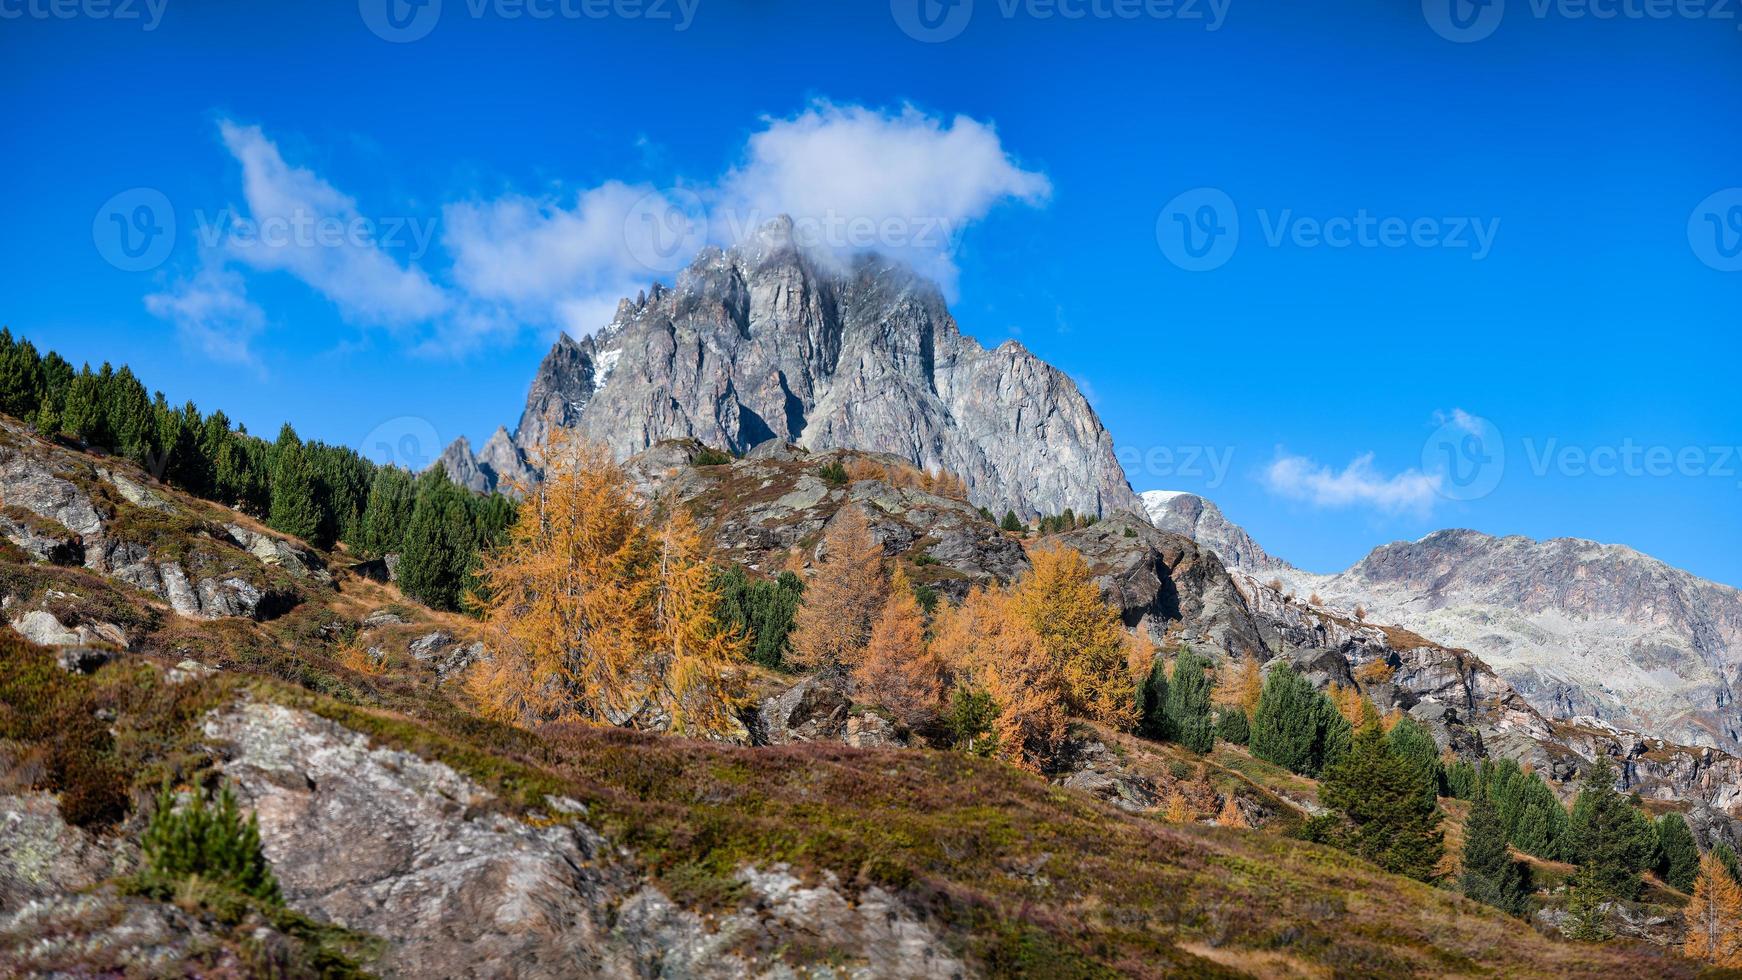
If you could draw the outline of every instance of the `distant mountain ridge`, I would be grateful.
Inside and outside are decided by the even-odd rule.
[[[665,440],[684,437],[739,454],[772,439],[811,449],[846,448],[894,454],[925,470],[941,469],[963,477],[975,504],[1031,517],[1064,511],[1100,515],[1141,509],[1113,452],[1113,440],[1073,381],[1011,340],[990,351],[961,333],[936,285],[888,259],[870,254],[842,262],[805,252],[793,243],[791,222],[775,221],[742,245],[704,249],[669,289],[660,287],[620,305],[611,323],[588,338],[561,337],[540,365],[515,433],[499,430],[477,454],[463,441],[450,446],[441,461],[453,478],[477,490],[531,475],[526,460],[554,426],[578,431],[624,458]]]
[[[1684,743],[1742,751],[1742,714],[1735,705],[1742,680],[1742,591],[1702,579],[1628,547],[1572,538],[1538,541],[1520,536],[1497,537],[1471,530],[1441,530],[1416,541],[1383,545],[1340,574],[1307,573],[1271,556],[1208,501],[1194,495],[1151,492],[1143,495],[1152,523],[1188,535],[1217,552],[1229,567],[1259,578],[1274,578],[1299,596],[1316,595],[1324,606],[1349,612],[1358,607],[1373,621],[1403,627],[1442,644],[1475,652],[1549,718],[1589,717]]]

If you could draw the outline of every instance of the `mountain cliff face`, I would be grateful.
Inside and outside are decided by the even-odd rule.
[[[1584,714],[1680,741],[1735,750],[1742,746],[1742,719],[1734,705],[1738,673],[1742,668],[1742,592],[1699,578],[1629,548],[1567,538],[1539,542],[1519,536],[1498,538],[1468,530],[1450,530],[1378,548],[1355,566],[1314,586],[1328,600],[1362,601],[1376,617],[1476,651],[1551,716],[1566,718]]]
[[[1279,580],[1296,595],[1317,595],[1325,606],[1348,614],[1360,606],[1372,620],[1402,627],[1448,647],[1466,649],[1479,656],[1548,718],[1566,721],[1581,717],[1687,744],[1742,751],[1742,718],[1734,704],[1742,669],[1742,591],[1701,579],[1626,547],[1567,538],[1541,542],[1518,536],[1499,538],[1469,530],[1444,530],[1417,541],[1383,545],[1347,571],[1332,575],[1309,574],[1265,553],[1242,528],[1227,521],[1212,503],[1189,494],[1144,493],[1147,512],[1156,526],[1186,534],[1218,553],[1230,568]]]
[[[1147,491],[1140,495],[1146,513],[1154,527],[1184,535],[1213,550],[1229,568],[1255,572],[1292,567],[1285,562],[1270,555],[1240,526],[1227,519],[1215,503],[1195,494],[1172,491]]]
[[[509,451],[494,437],[489,460],[456,443],[442,459],[452,476],[477,490],[493,486],[543,442],[553,425],[578,431],[624,458],[667,439],[688,438],[741,454],[771,439],[809,449],[848,448],[893,454],[925,470],[942,469],[964,478],[974,504],[1031,516],[1071,510],[1097,516],[1141,507],[1114,455],[1112,439],[1073,382],[1013,341],[989,351],[960,332],[936,286],[880,256],[863,256],[843,266],[795,247],[789,222],[777,220],[741,246],[704,250],[672,287],[622,302],[611,324],[584,340],[560,339],[540,366]]]

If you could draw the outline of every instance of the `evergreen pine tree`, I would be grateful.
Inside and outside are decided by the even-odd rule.
[[[1237,707],[1223,708],[1217,715],[1216,738],[1234,745],[1247,745],[1250,738],[1250,723],[1245,712]]]
[[[1025,530],[1024,526],[1013,510],[1008,510],[1002,520],[1000,526],[1003,531],[1015,533],[1019,533]]]
[[[1582,866],[1575,874],[1569,886],[1566,906],[1567,918],[1562,930],[1569,938],[1589,942],[1600,942],[1613,938],[1613,931],[1608,927],[1607,902],[1612,896],[1605,885],[1591,868]]]
[[[1172,737],[1167,710],[1169,687],[1165,663],[1161,657],[1155,656],[1149,672],[1140,685],[1138,694],[1139,708],[1139,732],[1146,737],[1158,740],[1166,740]]]
[[[1678,813],[1666,813],[1657,820],[1657,836],[1658,842],[1656,870],[1660,877],[1673,887],[1683,891],[1691,890],[1700,871],[1700,856],[1696,842],[1684,818]]]
[[[1403,715],[1391,729],[1388,735],[1393,750],[1418,770],[1422,778],[1435,786],[1437,793],[1444,793],[1444,781],[1439,756],[1439,748],[1432,734],[1413,718]]]
[[[1505,831],[1493,802],[1484,788],[1478,788],[1464,830],[1462,889],[1466,896],[1520,917],[1528,913],[1527,868],[1511,858]]]
[[[1351,728],[1330,701],[1287,664],[1277,664],[1267,674],[1257,710],[1251,720],[1250,748],[1256,756],[1304,775],[1317,776],[1348,748]]]
[[[1742,885],[1742,864],[1733,848],[1726,843],[1718,842],[1711,848],[1711,853],[1738,883]]]
[[[400,552],[416,499],[414,479],[410,473],[396,466],[384,466],[377,469],[365,505],[360,538],[355,544],[361,553],[377,556]]]
[[[1569,822],[1567,833],[1568,856],[1587,874],[1588,882],[1606,897],[1632,900],[1639,888],[1638,872],[1649,865],[1653,850],[1650,825],[1627,798],[1614,789],[1615,770],[1607,758],[1600,758],[1587,772]]]
[[[1326,769],[1320,793],[1322,803],[1339,812],[1348,825],[1339,842],[1350,851],[1370,860],[1386,870],[1425,881],[1433,878],[1444,850],[1434,786],[1407,760],[1395,753],[1372,707],[1346,753]]]
[[[1179,655],[1175,663],[1167,692],[1166,705],[1167,726],[1172,739],[1196,753],[1207,753],[1213,746],[1214,735],[1210,712],[1210,701],[1212,685],[1211,662],[1186,647]]]
[[[459,610],[474,554],[471,526],[463,490],[453,484],[441,466],[429,468],[418,480],[416,500],[407,525],[398,571],[398,584],[405,594],[434,609]]]
[[[317,500],[318,487],[302,443],[291,426],[286,422],[274,447],[270,487],[271,499],[268,524],[278,531],[311,541],[317,537],[321,529],[322,519],[321,509]]]

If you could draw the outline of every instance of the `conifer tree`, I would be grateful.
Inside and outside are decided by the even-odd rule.
[[[1435,787],[1436,794],[1443,790],[1443,778],[1439,755],[1439,748],[1432,734],[1413,718],[1403,714],[1387,734],[1393,750],[1417,770],[1421,778]]]
[[[1684,910],[1686,929],[1683,952],[1686,957],[1720,968],[1742,968],[1742,888],[1718,858],[1709,854],[1701,857],[1693,885],[1693,897]]]
[[[1315,690],[1287,664],[1279,663],[1268,672],[1260,702],[1251,724],[1250,749],[1259,757],[1304,775],[1317,776],[1348,747],[1351,728],[1326,697]]]
[[[1153,656],[1150,668],[1141,684],[1138,693],[1139,731],[1143,736],[1158,740],[1168,740],[1172,735],[1167,709],[1169,685],[1165,660]]]
[[[377,556],[402,552],[406,531],[416,502],[415,483],[411,474],[395,466],[383,466],[376,471],[364,509],[358,550],[365,554]]]
[[[1505,830],[1493,801],[1483,786],[1476,791],[1464,830],[1462,889],[1466,896],[1520,917],[1528,913],[1527,869],[1511,858]]]
[[[1195,654],[1189,647],[1182,650],[1175,662],[1167,693],[1166,710],[1169,737],[1194,752],[1201,754],[1208,752],[1213,746],[1214,736],[1210,713],[1211,677],[1209,659]]]
[[[904,571],[898,568],[893,577],[890,594],[873,626],[863,658],[852,673],[856,698],[881,706],[891,712],[901,724],[911,727],[938,715],[943,693],[941,664],[928,647],[925,636],[925,618]]]
[[[321,510],[316,497],[318,491],[315,477],[304,452],[304,446],[292,427],[286,422],[274,447],[271,480],[271,505],[267,523],[278,531],[312,541],[318,536],[321,526]]]
[[[1652,826],[1614,786],[1615,770],[1607,758],[1600,758],[1587,772],[1569,822],[1567,833],[1568,856],[1589,873],[1590,883],[1606,897],[1632,900],[1639,888],[1638,872],[1649,866],[1653,850]]]
[[[1217,817],[1216,823],[1221,826],[1239,829],[1250,829],[1250,823],[1239,806],[1236,797],[1230,792],[1227,796],[1223,806]]]
[[[1737,854],[1731,846],[1723,842],[1717,842],[1711,849],[1710,853],[1720,861],[1730,874],[1733,879],[1742,885],[1742,862],[1739,862]]]
[[[1237,707],[1222,708],[1218,713],[1215,736],[1219,740],[1236,745],[1247,745],[1250,738],[1250,722],[1244,711]]]
[[[1338,842],[1352,852],[1373,861],[1385,870],[1426,881],[1433,879],[1444,849],[1434,788],[1412,764],[1395,753],[1376,715],[1370,707],[1347,752],[1326,769],[1320,792],[1322,803],[1340,813],[1348,826]]]
[[[778,669],[782,667],[790,649],[790,636],[803,595],[803,581],[791,571],[784,571],[773,581],[752,579],[741,566],[734,564],[721,573],[722,606],[721,614],[730,624],[746,633],[751,643],[749,655],[751,660],[766,667]]]
[[[1686,891],[1693,887],[1700,870],[1700,856],[1696,842],[1685,820],[1680,813],[1666,813],[1658,819],[1656,828],[1658,841],[1656,871],[1662,879],[1676,889]]]
[[[1065,731],[1065,692],[1062,671],[1041,637],[1031,628],[1007,591],[976,587],[958,607],[943,612],[935,625],[933,647],[940,659],[969,691],[984,690],[998,711],[992,725],[999,757],[1019,767],[1037,770],[1050,759]]]
[[[1014,533],[1021,533],[1026,529],[1013,510],[1008,510],[999,525],[1002,531]]]
[[[792,638],[792,660],[799,668],[851,671],[861,659],[874,622],[890,589],[883,568],[883,550],[873,537],[864,511],[855,504],[842,508],[830,522],[824,538],[823,555],[805,588],[804,602],[796,614]]]
[[[672,733],[704,737],[724,737],[743,728],[735,715],[746,699],[746,680],[741,669],[747,649],[747,639],[719,618],[720,594],[703,539],[688,508],[675,505],[657,533],[657,586],[653,603],[654,630],[658,643],[645,669],[659,680],[654,694],[669,719]]]
[[[280,901],[279,886],[263,853],[255,814],[242,818],[233,793],[225,786],[214,805],[208,804],[204,796],[196,793],[188,804],[178,809],[175,795],[166,783],[157,799],[157,806],[140,841],[146,865],[155,874],[172,879],[195,876],[227,886],[274,905]]]
[[[1066,711],[1128,729],[1137,720],[1128,638],[1116,610],[1105,601],[1079,551],[1063,547],[1038,548],[1031,555],[1031,569],[1009,593],[1014,611],[1039,639],[1060,674]]]
[[[1582,865],[1570,881],[1566,906],[1567,920],[1562,930],[1571,939],[1588,942],[1601,942],[1613,938],[1613,932],[1608,925],[1607,904],[1612,894],[1591,868]]]
[[[444,469],[438,466],[428,470],[418,479],[416,499],[407,523],[397,578],[399,586],[406,595],[434,609],[459,610],[475,553],[471,524],[465,492],[450,481]]]

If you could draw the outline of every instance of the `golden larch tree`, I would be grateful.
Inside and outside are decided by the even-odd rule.
[[[1742,890],[1720,860],[1708,852],[1701,857],[1692,899],[1684,910],[1686,933],[1683,950],[1687,957],[1721,967],[1742,967]]]
[[[892,577],[889,596],[872,628],[864,656],[852,673],[855,698],[885,707],[904,725],[912,726],[936,716],[942,699],[942,665],[926,644],[925,617],[904,571],[898,569]]]
[[[1217,824],[1221,826],[1240,829],[1250,829],[1250,824],[1233,793],[1229,793],[1216,819]]]
[[[720,621],[719,612],[722,595],[708,558],[709,552],[689,510],[674,502],[657,536],[659,557],[655,620],[659,638],[653,672],[663,680],[662,699],[674,733],[713,737],[735,733],[741,726],[735,711],[744,704],[747,679],[743,669],[749,638]]]
[[[1025,769],[1039,770],[1052,756],[1065,733],[1066,721],[1062,675],[1041,639],[1017,613],[1007,591],[976,587],[960,605],[939,615],[931,647],[960,684],[985,690],[1000,710],[993,724],[1000,758]]]
[[[484,559],[482,607],[494,650],[467,678],[467,686],[485,715],[520,725],[575,719],[709,735],[730,733],[742,681],[734,665],[742,656],[742,642],[717,620],[718,600],[700,536],[687,513],[678,512],[655,533],[625,474],[606,451],[557,428],[537,455],[546,479],[524,497],[507,543]]]
[[[1130,673],[1130,647],[1117,611],[1104,599],[1080,553],[1067,547],[1038,548],[1031,554],[1032,570],[1016,584],[1011,596],[1015,612],[1039,638],[1060,672],[1068,711],[1124,728],[1136,722],[1135,692]]]
[[[802,669],[853,669],[858,665],[889,590],[882,563],[883,550],[873,537],[865,514],[857,505],[847,505],[831,521],[824,537],[822,558],[806,585],[803,602],[796,615],[792,639],[791,663]]]

